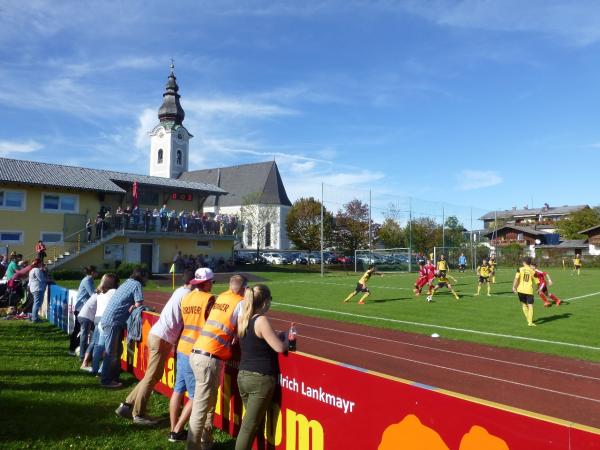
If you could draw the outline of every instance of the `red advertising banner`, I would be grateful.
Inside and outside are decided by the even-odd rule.
[[[524,450],[541,449],[600,450],[600,430],[593,429],[535,415],[391,377],[301,353],[292,353],[279,358],[281,376],[273,407],[268,412],[264,435],[257,439],[256,449],[312,450],[351,449],[404,450],[418,449],[435,450]],[[215,425],[232,435],[236,434],[242,415],[242,404],[238,394],[235,363],[229,363],[225,368],[216,406]],[[147,361],[146,336],[158,316],[144,313],[143,340],[132,350],[123,353],[123,367],[133,371],[136,377],[142,378]],[[174,356],[166,362],[164,376],[155,389],[168,397],[174,384]]]

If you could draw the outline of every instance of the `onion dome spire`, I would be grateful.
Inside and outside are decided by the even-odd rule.
[[[163,102],[158,111],[158,117],[161,122],[172,122],[176,124],[181,125],[185,117],[185,113],[179,101],[180,97],[178,93],[179,89],[174,72],[174,62],[171,58],[170,73],[167,82],[165,91],[163,95]]]

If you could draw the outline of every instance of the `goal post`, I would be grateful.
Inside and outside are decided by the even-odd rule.
[[[355,272],[366,270],[367,266],[371,264],[376,265],[378,272],[396,273],[407,272],[411,271],[412,257],[411,252],[409,248],[389,248],[391,249],[355,250],[354,260],[355,266]]]

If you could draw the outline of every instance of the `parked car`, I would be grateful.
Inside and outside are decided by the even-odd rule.
[[[292,264],[296,265],[300,264],[304,265],[308,264],[308,256],[304,253],[292,253],[288,255],[290,259]]]
[[[266,264],[267,262],[265,258],[260,255],[257,256],[256,251],[236,251],[234,254],[234,260],[235,264]]]
[[[336,259],[337,263],[342,264],[352,264],[354,263],[354,259],[352,257],[348,256],[338,256]]]
[[[309,260],[310,264],[320,264],[321,262],[321,260],[320,253],[311,253],[309,256]]]
[[[287,257],[280,253],[272,252],[266,252],[261,255],[266,259],[266,261],[270,264],[277,264],[275,265],[284,264],[288,264],[291,262],[290,261]]]

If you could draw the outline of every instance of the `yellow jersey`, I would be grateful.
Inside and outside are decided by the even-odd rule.
[[[573,262],[575,266],[581,266],[581,260],[582,259],[576,258],[572,260],[574,261]]]
[[[524,294],[533,295],[534,290],[533,286],[535,275],[535,271],[531,267],[527,266],[522,266],[518,271],[515,276],[515,280],[518,280],[517,292]]]
[[[490,265],[491,272],[494,272],[495,270],[495,268],[497,264],[495,260],[490,260],[488,263],[489,267]]]
[[[437,270],[442,271],[448,271],[448,267],[447,262],[446,260],[441,260],[437,262]]]
[[[477,268],[477,273],[482,277],[489,277],[492,270],[492,267],[491,267],[487,264],[483,265],[482,265]]]
[[[449,284],[449,280],[447,276],[438,276],[437,279],[438,283],[442,283]]]
[[[359,282],[359,284],[366,285],[368,282],[374,271],[374,269],[369,269],[371,270],[367,270],[360,279]]]

